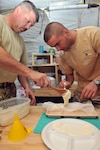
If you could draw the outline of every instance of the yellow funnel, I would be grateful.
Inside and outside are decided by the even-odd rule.
[[[15,114],[14,117],[14,121],[10,131],[8,134],[8,140],[15,142],[21,141],[22,140],[27,136],[28,136],[31,131],[32,133],[32,129],[28,128],[30,129],[26,129],[23,125],[19,119],[17,114]]]

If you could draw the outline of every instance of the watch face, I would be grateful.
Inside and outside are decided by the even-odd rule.
[[[94,81],[96,85],[100,85],[100,80],[94,80]]]

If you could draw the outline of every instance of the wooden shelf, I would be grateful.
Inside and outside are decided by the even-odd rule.
[[[55,63],[53,64],[36,64],[32,65],[35,67],[42,66],[56,66],[60,64]]]
[[[36,61],[36,58],[38,63],[39,58],[41,60],[45,59],[43,60],[45,60],[46,58],[47,62],[43,62],[42,65],[45,64],[45,65],[48,64],[53,64],[54,62],[53,63],[54,54],[52,53],[42,53],[44,54],[40,53],[42,54],[38,53],[32,53],[32,64],[33,66],[37,64]],[[41,64],[42,61],[40,63]],[[38,64],[39,66],[39,62]]]
[[[54,74],[55,77],[56,83],[57,85],[59,81],[58,74],[59,64],[54,62],[53,59],[54,61],[54,54],[52,53],[42,53],[44,54],[40,53],[42,54],[38,53],[32,53],[32,68],[40,72],[47,73],[54,73],[55,75]],[[38,59],[42,60],[40,59],[46,59],[47,62],[43,62],[43,64],[41,60],[40,63]],[[36,61],[37,58],[37,63]]]

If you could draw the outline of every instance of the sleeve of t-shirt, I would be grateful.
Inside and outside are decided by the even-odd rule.
[[[22,47],[22,52],[23,52],[21,57],[20,62],[26,65],[28,62],[28,56],[26,50],[24,41],[22,37],[20,37],[21,39],[20,38]]]
[[[1,46],[1,41],[2,41],[2,29],[3,29],[3,24],[0,16],[0,46]],[[0,15],[1,16],[1,15]]]
[[[96,28],[92,30],[92,33],[91,40],[94,50],[98,53],[100,53],[100,28],[98,27],[96,27]]]
[[[63,74],[72,74],[73,73],[73,69],[66,63],[65,64],[66,60],[64,59],[67,59],[64,54],[61,54],[60,56],[59,67]]]

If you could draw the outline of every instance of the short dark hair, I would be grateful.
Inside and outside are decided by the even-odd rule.
[[[39,12],[37,8],[32,2],[28,0],[25,0],[23,1],[16,7],[21,6],[25,6],[29,11],[33,11],[35,14],[36,18],[36,22],[40,21],[39,20]]]
[[[44,31],[44,41],[47,42],[48,42],[53,35],[57,36],[60,35],[61,35],[63,27],[64,28],[65,28],[61,23],[57,22],[51,22],[48,24],[47,25]]]

